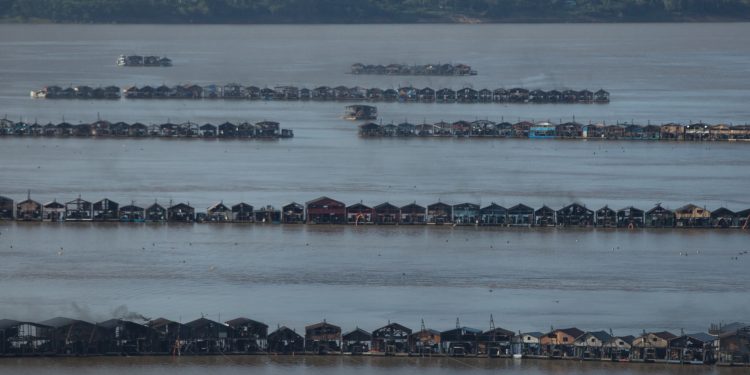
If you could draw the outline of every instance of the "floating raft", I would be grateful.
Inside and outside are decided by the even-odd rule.
[[[340,326],[324,321],[307,325],[300,332],[279,324],[271,333],[267,324],[241,316],[224,322],[202,317],[184,323],[163,318],[151,319],[142,316],[128,320],[115,317],[106,321],[93,322],[65,317],[59,317],[37,322],[0,319],[0,332],[4,345],[0,345],[0,356],[89,356],[112,355],[198,355],[265,354],[345,355],[446,357],[556,359],[623,362],[654,362],[680,364],[750,365],[747,354],[738,354],[736,343],[750,340],[750,326],[740,323],[723,326],[712,325],[707,332],[676,335],[668,331],[646,332],[628,336],[614,336],[611,331],[585,331],[575,327],[523,333],[496,326],[492,315],[485,329],[461,326],[457,318],[456,326],[441,330],[428,329],[423,322],[418,330],[392,321],[370,332],[358,327],[345,333]]]
[[[93,203],[79,197],[63,204],[54,200],[43,205],[32,199],[30,193],[25,200],[16,204],[9,198],[0,196],[0,219],[26,221],[111,221],[134,222],[195,222],[300,224],[403,225],[428,225],[535,227],[590,227],[635,229],[642,228],[736,228],[747,229],[750,218],[750,208],[736,212],[723,207],[713,210],[690,204],[671,210],[659,204],[648,210],[642,210],[631,206],[616,210],[606,205],[595,211],[578,202],[556,209],[545,206],[537,209],[521,204],[508,208],[492,203],[484,207],[472,202],[453,204],[438,202],[425,206],[414,203],[400,206],[387,202],[372,206],[359,203],[349,205],[328,197],[321,197],[303,204],[292,202],[278,209],[271,205],[258,207],[242,202],[227,207],[222,200],[201,212],[188,203],[170,203],[162,205],[155,201],[147,206],[138,206],[133,202],[124,206],[108,198]]]
[[[351,66],[351,73],[358,75],[404,75],[427,76],[470,76],[477,75],[477,71],[472,69],[471,66],[464,64],[436,64],[414,65],[399,64],[379,65],[364,64],[360,63],[356,63]]]
[[[618,124],[606,125],[602,123],[584,125],[575,121],[559,124],[555,124],[547,121],[539,122],[521,121],[516,123],[504,122],[497,123],[489,120],[477,120],[472,122],[466,121],[413,124],[406,122],[395,124],[366,123],[359,126],[359,134],[363,137],[458,137],[491,138],[550,139],[591,139],[620,140],[663,140],[696,141],[750,141],[750,125],[738,125],[693,123],[685,125],[674,123],[659,125]]]
[[[602,89],[597,91],[564,89],[565,90],[549,90],[518,88],[477,89],[466,87],[456,90],[449,88],[434,89],[429,87],[419,88],[409,86],[388,89],[338,86],[334,87],[322,86],[311,89],[292,86],[280,86],[272,88],[234,84],[201,86],[193,84],[171,86],[131,86],[121,90],[118,86],[94,87],[82,85],[69,87],[49,86],[31,92],[32,98],[61,99],[119,99],[123,96],[127,99],[230,99],[234,100],[321,101],[351,101],[429,103],[565,103],[569,104],[582,103],[597,103],[604,104],[610,102],[610,93]]]
[[[229,139],[265,139],[290,138],[294,136],[292,129],[282,129],[277,121],[263,121],[255,123],[245,122],[236,123],[226,122],[219,125],[215,125],[208,123],[201,125],[190,122],[176,124],[172,123],[152,124],[116,122],[101,120],[91,123],[73,124],[66,122],[56,124],[50,123],[44,125],[36,123],[15,122],[5,119],[0,119],[0,136],[31,136],[64,137],[68,136],[104,138],[109,137],[132,137],[139,138],[154,137],[177,138],[206,138]]]

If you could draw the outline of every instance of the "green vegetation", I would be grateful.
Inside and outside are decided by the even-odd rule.
[[[534,22],[643,21],[750,20],[750,0],[136,0],[135,0],[0,0],[0,20],[21,22],[108,23],[328,23],[439,22]]]

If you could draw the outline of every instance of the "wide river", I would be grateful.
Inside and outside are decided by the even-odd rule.
[[[749,144],[435,139],[360,139],[354,123],[340,119],[345,104],[308,102],[150,101],[59,101],[30,99],[29,91],[47,85],[145,85],[236,82],[248,85],[414,86],[606,89],[613,95],[609,105],[377,104],[383,121],[500,120],[604,121],[745,123],[750,120],[750,23],[722,24],[274,26],[178,26],[0,25],[0,116],[39,122],[94,121],[98,116],[114,121],[170,122],[275,121],[295,130],[295,138],[281,141],[121,140],[0,138],[0,194],[22,201],[28,192],[38,201],[111,198],[122,203],[188,201],[201,210],[216,202],[279,206],[327,195],[351,203],[429,204],[437,201],[561,206],[576,201],[596,209],[602,206],[651,208],[657,201],[673,209],[690,202],[712,209],[724,206],[737,211],[750,208]],[[421,321],[440,331],[460,324],[487,329],[491,313],[499,327],[525,331],[570,326],[625,335],[648,330],[705,331],[710,323],[750,319],[750,256],[737,254],[750,249],[749,233],[741,230],[647,230],[497,229],[449,227],[347,227],[211,225],[61,224],[0,223],[0,318],[39,320],[61,315],[98,321],[131,313],[188,321],[202,315],[220,321],[242,316],[298,329],[325,318],[347,330],[359,327],[372,330],[395,320],[417,330]],[[289,360],[254,359],[110,360],[0,360],[0,372],[29,373],[204,373],[341,373],[484,372],[626,374],[647,372],[677,373],[668,367],[548,364],[518,364],[500,361],[455,363],[450,360],[394,361],[310,358]],[[352,63],[468,63],[480,73],[473,77],[420,77],[354,76],[346,73]],[[162,54],[174,59],[173,68],[119,68],[113,63],[120,53]],[[715,373],[719,369],[699,369],[693,373]]]

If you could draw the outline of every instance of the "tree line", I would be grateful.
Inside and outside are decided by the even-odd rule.
[[[0,0],[0,19],[12,22],[111,23],[324,23],[470,22],[572,22],[730,20],[750,20],[750,0]]]

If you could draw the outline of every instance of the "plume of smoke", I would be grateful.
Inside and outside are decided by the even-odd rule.
[[[150,321],[151,319],[139,313],[129,310],[127,306],[123,304],[123,305],[118,306],[111,311],[111,315],[113,318],[127,320],[131,320],[138,321],[136,320]]]

